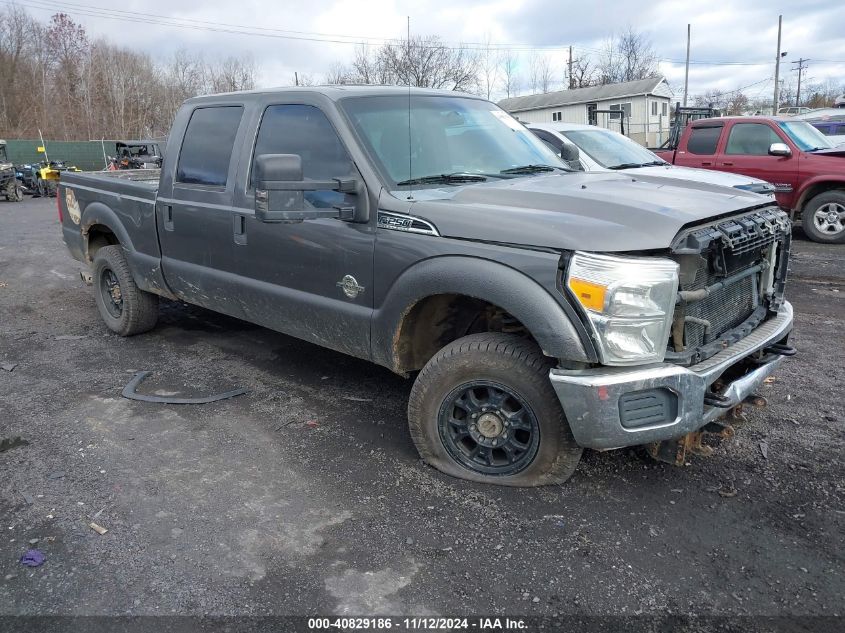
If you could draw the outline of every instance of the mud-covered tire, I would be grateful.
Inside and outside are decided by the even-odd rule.
[[[408,414],[411,436],[422,458],[440,471],[459,478],[485,483],[524,487],[563,483],[571,477],[579,462],[582,450],[576,443],[548,376],[552,364],[535,343],[515,335],[496,333],[483,333],[463,337],[444,347],[425,366],[416,379],[409,399]],[[511,427],[503,423],[519,415],[519,422],[510,422]],[[487,428],[482,432],[481,418],[486,418]],[[500,443],[498,448],[488,445],[494,440]],[[498,408],[489,404],[502,401]],[[483,455],[470,457],[475,451]],[[530,447],[523,452],[519,446]],[[466,429],[460,425],[466,419]],[[512,440],[514,445],[505,447]],[[511,462],[519,454],[519,460]]]
[[[18,202],[23,201],[24,197],[23,189],[20,185],[16,185],[14,189],[13,197],[12,197],[11,201]]]
[[[845,190],[832,190],[817,195],[809,200],[802,211],[802,226],[806,235],[813,241],[823,243],[836,244],[845,243]],[[837,222],[830,222],[835,213],[839,217]]]
[[[113,245],[99,248],[93,260],[92,280],[96,303],[102,319],[110,330],[122,336],[130,336],[148,331],[155,326],[158,316],[158,296],[144,291],[138,288],[132,276],[121,245]]]

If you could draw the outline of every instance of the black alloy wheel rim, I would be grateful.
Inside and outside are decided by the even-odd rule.
[[[100,289],[104,304],[110,315],[115,318],[120,318],[122,314],[123,304],[123,300],[120,285],[116,275],[111,269],[106,268],[102,272],[100,282]]]
[[[497,476],[513,475],[525,469],[536,457],[540,441],[539,421],[525,399],[504,385],[489,381],[473,381],[458,386],[449,393],[441,405],[438,416],[438,429],[441,441],[452,458],[462,466],[474,472]]]

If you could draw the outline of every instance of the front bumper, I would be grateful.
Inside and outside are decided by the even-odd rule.
[[[783,362],[783,356],[776,356],[728,384],[720,395],[724,397],[723,408],[704,404],[705,394],[713,383],[727,370],[752,354],[784,339],[793,327],[793,312],[791,304],[784,302],[777,315],[763,323],[745,338],[701,363],[687,368],[668,363],[653,364],[635,368],[604,367],[582,370],[551,369],[550,379],[563,408],[576,441],[583,447],[604,450],[677,438],[697,430],[723,415],[754,392],[758,387]],[[620,398],[637,398],[643,393],[643,403],[656,405],[654,410],[672,411],[668,418],[653,424],[624,423]]]

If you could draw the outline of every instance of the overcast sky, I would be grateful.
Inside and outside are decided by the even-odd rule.
[[[479,43],[489,36],[494,45],[523,49],[523,75],[527,75],[527,60],[533,48],[543,48],[562,79],[569,44],[574,46],[577,55],[596,51],[604,38],[630,25],[648,34],[661,61],[660,68],[677,94],[682,94],[687,22],[692,24],[692,62],[690,73],[690,95],[713,89],[728,91],[751,85],[745,92],[750,97],[772,94],[778,13],[784,16],[782,51],[789,51],[781,70],[782,79],[796,81],[791,62],[801,57],[811,59],[804,81],[812,83],[830,79],[845,84],[845,2],[841,0],[745,0],[738,2],[696,3],[679,0],[622,1],[516,0],[421,0],[416,2],[317,0],[178,0],[64,1],[31,0],[22,4],[42,21],[57,11],[64,11],[83,24],[92,36],[104,35],[113,41],[164,58],[181,47],[210,58],[250,54],[258,67],[260,86],[289,85],[296,70],[320,80],[334,62],[350,60],[357,42],[368,41],[376,46],[386,39],[405,37],[406,16],[410,16],[412,34],[437,35],[450,44]],[[158,16],[194,21],[196,29],[104,18],[103,10],[112,16],[163,22]],[[253,34],[239,34],[210,30],[225,28],[210,23],[243,27]],[[260,36],[286,34],[290,36],[326,40],[344,40],[350,43]],[[737,62],[748,65],[715,64],[711,62]]]

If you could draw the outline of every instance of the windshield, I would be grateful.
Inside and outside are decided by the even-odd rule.
[[[603,167],[611,169],[617,169],[665,163],[659,157],[630,139],[612,131],[597,128],[593,130],[576,130],[560,132],[581,150]]]
[[[349,97],[339,102],[366,148],[392,186],[412,180],[413,184],[434,187],[463,184],[494,178],[512,178],[550,170],[541,166],[548,165],[555,169],[566,169],[559,157],[510,115],[487,101],[455,96],[412,96],[410,104],[410,132],[409,127],[409,98],[405,96]],[[524,169],[507,173],[515,168]]]
[[[779,121],[778,125],[789,137],[796,146],[803,151],[810,151],[818,149],[825,149],[835,147],[825,136],[814,127],[805,121]]]

